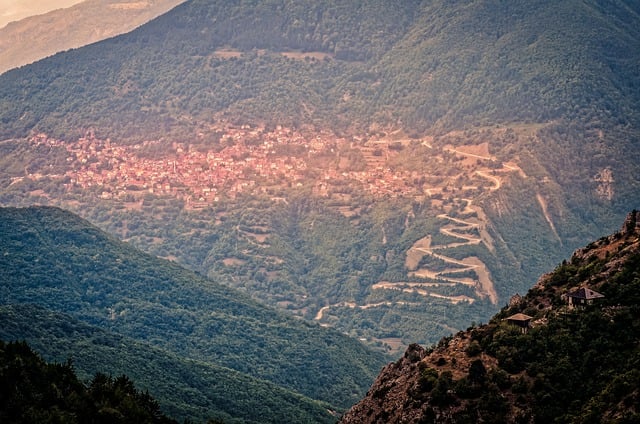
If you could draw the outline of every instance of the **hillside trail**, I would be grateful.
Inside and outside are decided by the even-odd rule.
[[[446,250],[469,245],[478,245],[484,242],[490,250],[492,244],[483,241],[483,237],[475,235],[474,232],[481,233],[481,224],[477,218],[471,219],[462,219],[443,214],[437,217],[450,222],[439,229],[440,233],[450,238],[461,240],[434,245],[431,234],[419,240],[408,250],[405,265],[409,271],[408,276],[432,280],[436,282],[384,282],[378,283],[371,288],[376,289],[390,289],[412,291],[419,293],[418,288],[423,289],[440,285],[450,285],[461,284],[473,287],[479,297],[487,297],[493,304],[497,304],[498,297],[487,267],[477,256],[469,256],[459,259],[447,255]],[[427,254],[447,267],[438,270],[428,266],[419,267],[420,263]],[[475,299],[466,296],[441,296],[455,303],[464,299],[471,302]],[[467,203],[465,210],[472,210],[472,199],[464,199]],[[424,294],[436,295],[423,290]],[[475,278],[468,275],[474,273]]]
[[[453,287],[460,284],[473,288],[477,298],[486,298],[495,306],[498,302],[498,296],[487,266],[481,259],[475,256],[469,256],[459,259],[447,254],[448,250],[468,246],[476,246],[482,244],[491,252],[495,252],[493,239],[487,230],[488,219],[481,207],[474,204],[473,199],[460,198],[465,204],[460,213],[465,219],[445,213],[437,215],[438,218],[449,222],[439,228],[439,232],[442,236],[454,240],[434,245],[432,234],[428,235],[415,242],[406,253],[405,266],[408,270],[407,277],[433,281],[406,281],[398,282],[380,281],[371,286],[371,290],[396,290],[401,292],[418,294],[422,296],[442,299],[454,304],[465,302],[471,304],[478,299],[467,295],[444,295],[435,290],[446,286]],[[492,184],[485,189],[491,192],[496,191],[502,187],[503,179],[495,173],[512,172],[524,174],[517,164],[505,163],[500,169],[485,167],[471,171],[471,174],[489,180]],[[358,305],[354,302],[341,302],[323,307],[316,313],[315,320],[320,322],[328,310],[337,307],[357,308],[363,310],[380,306],[413,305],[413,303],[399,301],[393,302],[388,301]],[[494,157],[489,154],[469,152],[463,149],[448,146],[444,149],[455,154],[484,161],[495,161]],[[425,256],[429,256],[441,264],[437,269],[426,265],[419,266]],[[427,189],[427,194],[433,194]]]
[[[459,259],[446,254],[447,250],[470,245],[477,245],[484,244],[490,252],[494,252],[493,240],[486,229],[487,219],[481,207],[474,205],[473,199],[463,198],[465,205],[461,212],[461,215],[473,217],[463,219],[444,213],[436,216],[440,219],[447,220],[446,224],[439,229],[440,234],[450,238],[459,240],[435,245],[431,242],[433,236],[429,235],[419,240],[408,250],[405,265],[409,271],[408,276],[437,281],[436,283],[426,282],[381,282],[374,285],[372,289],[385,289],[411,291],[421,294],[434,296],[434,294],[424,289],[441,285],[452,285],[461,284],[474,288],[476,295],[481,298],[488,298],[493,305],[497,304],[498,298],[497,293],[486,264],[476,256],[469,256]],[[474,175],[490,180],[493,184],[486,189],[490,191],[498,191],[502,186],[502,180],[499,176],[490,174],[491,170],[487,168],[473,170]],[[491,155],[475,153],[452,147],[447,147],[444,149],[458,155],[481,160],[496,160]],[[445,266],[437,269],[426,265],[419,268],[420,263],[425,256],[430,256]],[[453,304],[461,301],[461,296],[446,296]],[[515,166],[504,167],[509,173],[520,169]],[[465,296],[470,303],[476,299]],[[469,273],[476,276],[470,278]]]
[[[331,308],[340,307],[347,307],[353,309],[359,309],[364,310],[376,307],[385,306],[404,305],[419,306],[419,303],[411,302],[399,302],[383,301],[385,302],[372,303],[363,305],[359,305],[354,302],[339,302],[339,303],[323,307],[319,310],[314,318],[316,321],[320,321],[323,317],[325,312]],[[327,324],[321,323],[320,326],[330,326]]]
[[[448,236],[463,240],[438,246],[431,246],[431,234],[425,237],[414,244],[407,253],[407,258],[417,254],[421,258],[416,261],[416,265],[424,255],[431,255],[453,265],[452,267],[443,271],[433,271],[426,268],[409,272],[409,276],[413,276],[437,280],[433,282],[378,282],[371,287],[372,290],[395,290],[410,293],[415,293],[425,297],[430,297],[442,299],[454,304],[465,302],[471,304],[476,300],[472,297],[464,295],[444,295],[428,289],[446,285],[463,284],[474,287],[479,292],[478,284],[489,292],[489,296],[492,303],[497,303],[497,297],[486,266],[477,257],[469,257],[459,260],[433,251],[467,245],[475,245],[481,243],[483,239],[463,232],[480,226],[478,224],[441,214],[439,218],[448,219],[453,223],[443,226],[439,231]],[[421,303],[401,301],[386,301],[359,305],[354,302],[341,302],[323,307],[316,313],[314,320],[321,321],[328,310],[337,307],[345,307],[364,310],[371,308],[383,306],[421,306]],[[472,271],[478,275],[478,281],[467,277],[455,277],[446,275],[465,272]],[[329,324],[320,323],[325,327]]]

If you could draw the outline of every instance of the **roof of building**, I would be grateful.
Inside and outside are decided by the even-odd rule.
[[[522,313],[518,313],[506,318],[506,319],[510,321],[514,321],[523,322],[529,321],[534,318],[532,317]]]
[[[588,300],[606,297],[602,294],[588,288],[583,287],[579,289],[572,292],[567,293],[567,296],[572,298]]]

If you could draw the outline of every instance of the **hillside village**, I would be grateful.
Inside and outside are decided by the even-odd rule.
[[[491,151],[490,143],[501,138],[508,129],[497,128],[466,133],[455,132],[436,138],[408,139],[401,134],[376,134],[367,139],[354,136],[340,137],[328,132],[307,133],[280,126],[271,128],[225,125],[187,141],[146,141],[133,145],[102,139],[91,131],[75,141],[61,141],[40,133],[29,138],[30,148],[38,152],[38,160],[16,168],[11,183],[43,201],[55,195],[66,198],[66,204],[83,203],[90,199],[137,211],[157,203],[163,209],[172,200],[170,208],[198,210],[255,195],[287,203],[290,190],[300,187],[304,192],[325,199],[328,206],[355,223],[361,215],[359,196],[408,199],[425,205],[436,214],[440,226],[436,233],[422,233],[403,255],[404,269],[391,279],[386,278],[372,282],[373,298],[360,300],[337,298],[319,305],[311,316],[321,325],[333,326],[346,309],[359,313],[393,307],[419,308],[434,301],[464,307],[482,299],[494,305],[498,304],[498,291],[488,266],[472,249],[456,256],[451,254],[452,248],[481,245],[493,253],[495,240],[488,232],[486,214],[477,198],[500,189],[510,176],[528,177],[515,161],[499,160]],[[277,305],[304,317],[308,308],[306,296],[283,298],[280,291],[267,295]],[[222,272],[231,271],[244,264],[246,250],[239,255],[226,253],[221,260]],[[268,245],[268,227],[258,227],[258,234],[244,234],[248,243],[262,250]],[[403,347],[394,333],[390,336],[370,338],[400,351]],[[126,221],[120,233],[127,240],[139,240],[129,230],[135,226]],[[160,247],[163,237],[155,233],[144,240]],[[178,258],[174,252],[162,250],[154,253],[174,261]],[[276,280],[276,273],[271,273],[269,279]]]
[[[219,141],[217,146],[174,141],[167,147],[160,141],[148,141],[135,145],[124,145],[97,138],[92,131],[73,142],[57,140],[40,133],[28,140],[34,145],[66,150],[65,174],[45,174],[41,169],[13,179],[14,183],[24,179],[39,180],[44,178],[61,179],[66,190],[91,189],[105,199],[124,199],[149,194],[174,197],[183,200],[186,208],[197,208],[218,201],[224,197],[235,198],[239,193],[276,195],[286,188],[305,185],[311,182],[314,195],[327,197],[356,186],[376,197],[440,197],[445,190],[451,194],[457,189],[460,193],[481,190],[483,184],[463,185],[459,182],[461,175],[457,173],[451,178],[433,183],[421,172],[405,169],[401,166],[390,167],[387,163],[409,143],[417,143],[432,148],[425,140],[379,141],[340,138],[328,133],[320,133],[312,137],[306,137],[297,131],[279,126],[272,130],[246,126],[218,129]],[[501,182],[497,172],[514,171],[513,165],[503,165],[500,169],[495,166],[468,173],[498,187]],[[473,163],[493,160],[488,153],[484,156],[448,147],[444,154],[471,157]],[[433,148],[435,157],[444,153]]]
[[[489,144],[485,142],[478,145],[452,145],[449,138],[437,144],[430,139],[422,140],[341,138],[322,132],[311,135],[280,126],[270,129],[230,125],[214,129],[215,142],[177,142],[147,141],[134,145],[125,145],[98,138],[90,131],[76,141],[70,142],[54,139],[42,134],[31,137],[29,142],[42,151],[58,151],[47,161],[56,163],[25,170],[26,176],[14,177],[13,183],[25,180],[62,182],[61,187],[69,193],[91,193],[107,201],[117,201],[131,207],[144,199],[167,197],[180,200],[185,209],[199,209],[241,195],[265,195],[286,200],[286,190],[295,187],[311,187],[312,195],[328,198],[343,215],[350,217],[357,215],[357,206],[350,201],[354,193],[364,193],[374,197],[398,197],[430,202],[435,209],[444,212],[437,216],[443,220],[442,235],[452,240],[442,244],[432,243],[430,234],[417,241],[406,253],[407,281],[378,281],[371,289],[419,294],[423,298],[435,297],[455,304],[462,302],[472,304],[476,298],[485,298],[495,305],[498,299],[492,279],[486,265],[476,257],[450,258],[446,252],[452,247],[481,244],[493,251],[493,241],[486,229],[484,211],[472,201],[483,193],[500,189],[507,174],[516,172],[527,178],[514,162],[501,163],[489,153]],[[424,156],[419,159],[426,164],[418,169],[408,164],[408,156],[418,149]],[[444,269],[432,269],[427,265],[417,266],[425,255],[448,266]],[[437,288],[451,288],[466,286],[470,292],[439,294]],[[316,320],[322,321],[323,314],[345,303],[327,304],[319,311]],[[389,304],[384,302],[349,306],[362,309]],[[455,218],[448,213],[462,213],[466,219]],[[59,173],[44,174],[50,168]],[[442,176],[442,169],[449,170]]]

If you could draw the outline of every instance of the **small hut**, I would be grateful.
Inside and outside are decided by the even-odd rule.
[[[507,322],[515,325],[521,328],[521,331],[526,334],[530,326],[530,321],[534,318],[522,313],[518,313],[506,318]]]
[[[570,308],[577,306],[582,307],[593,304],[595,300],[604,298],[604,295],[588,288],[584,287],[571,292],[564,295]]]

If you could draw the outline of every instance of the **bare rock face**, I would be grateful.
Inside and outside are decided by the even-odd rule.
[[[402,422],[416,422],[422,414],[420,409],[405,408],[408,390],[416,384],[416,376],[419,372],[418,365],[426,356],[426,350],[417,344],[411,344],[401,359],[384,367],[379,376],[368,392],[364,400],[357,404],[339,421],[346,424],[367,423]]]

